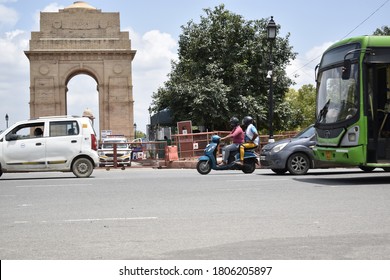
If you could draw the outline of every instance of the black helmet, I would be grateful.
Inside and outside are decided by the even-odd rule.
[[[230,123],[231,127],[235,127],[239,125],[239,119],[237,117],[233,117],[230,119]]]
[[[245,116],[242,121],[242,124],[246,126],[248,126],[248,125],[253,123],[253,118],[250,116]]]

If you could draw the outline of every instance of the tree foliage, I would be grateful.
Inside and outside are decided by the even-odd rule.
[[[302,85],[304,86],[297,90],[290,88],[284,99],[284,104],[290,111],[290,117],[287,119],[285,119],[284,126],[284,130],[295,130],[303,128],[308,126],[315,122],[315,117],[316,89],[312,84]]]
[[[200,23],[196,23],[192,20],[182,27],[182,33],[179,38],[178,61],[172,62],[172,68],[168,77],[168,81],[153,94],[152,109],[155,113],[167,107],[172,111],[174,121],[191,120],[194,125],[202,125],[209,129],[225,129],[231,115],[241,118],[246,115],[250,115],[259,121],[258,125],[267,125],[268,113],[268,99],[269,81],[266,77],[270,66],[270,43],[267,37],[266,28],[268,23],[267,19],[245,21],[242,16],[233,13],[225,9],[224,4],[212,9],[204,9],[206,15],[200,17]],[[275,115],[278,110],[284,96],[292,82],[286,75],[285,68],[296,55],[289,44],[289,33],[283,38],[278,36],[274,43],[273,50],[274,76],[276,80],[274,84]],[[279,125],[275,123],[275,128]]]
[[[377,28],[374,32],[373,35],[386,36],[390,36],[390,28],[387,26],[382,26],[381,28]]]

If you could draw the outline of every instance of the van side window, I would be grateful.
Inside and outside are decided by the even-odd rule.
[[[6,141],[19,140],[35,138],[43,137],[44,127],[44,123],[27,123],[29,124],[25,124],[18,126],[6,135]]]
[[[79,133],[79,126],[77,121],[57,121],[55,122],[50,122],[50,136],[53,137],[59,136],[78,135]]]

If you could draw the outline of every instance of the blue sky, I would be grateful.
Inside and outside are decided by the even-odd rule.
[[[170,70],[170,62],[177,57],[177,41],[181,31],[181,26],[192,20],[198,23],[204,8],[213,8],[223,3],[229,11],[241,15],[247,20],[274,17],[275,22],[281,26],[280,35],[284,36],[290,32],[290,44],[299,55],[288,69],[288,73],[297,82],[295,89],[305,84],[314,84],[314,67],[319,61],[321,52],[332,43],[346,37],[371,34],[378,28],[389,24],[390,0],[353,1],[349,0],[330,0],[326,1],[298,0],[293,1],[285,0],[274,1],[250,0],[197,0],[167,0],[163,1],[151,0],[136,1],[128,0],[85,1],[103,12],[119,12],[122,31],[129,31],[133,49],[138,50],[133,63],[133,79],[135,107],[135,121],[139,130],[146,131],[146,125],[149,121],[148,107],[151,101],[151,96],[165,81]],[[74,1],[26,0],[0,0],[0,130],[5,128],[4,114],[9,114],[10,123],[29,118],[29,63],[24,51],[29,49],[28,42],[32,31],[39,31],[39,11],[57,11],[72,4]],[[79,115],[88,107],[98,114],[96,87],[95,82],[89,76],[75,76],[68,85],[68,113]]]

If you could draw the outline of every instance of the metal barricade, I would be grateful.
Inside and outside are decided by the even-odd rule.
[[[128,142],[126,143],[131,149],[131,154],[130,159],[129,166],[133,166],[133,163],[139,163],[140,166],[146,166],[157,165],[161,161],[166,161],[166,151],[167,141],[155,141],[153,142]],[[119,168],[124,169],[129,164],[123,162],[121,158],[121,154],[118,155],[118,143],[108,143],[113,145],[112,154],[110,153],[109,159],[100,163],[107,169],[121,167]],[[123,145],[125,143],[120,143]]]

